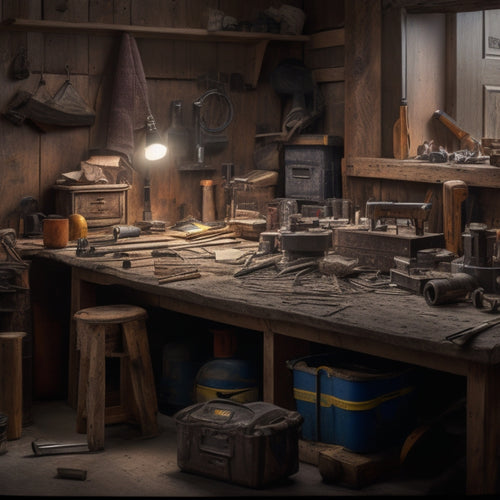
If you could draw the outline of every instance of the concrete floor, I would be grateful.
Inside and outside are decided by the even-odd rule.
[[[173,418],[159,413],[160,435],[151,439],[143,439],[133,426],[122,424],[106,427],[105,451],[91,453],[35,456],[32,449],[33,440],[61,443],[86,443],[86,436],[75,432],[75,411],[64,401],[33,403],[31,424],[23,427],[21,439],[7,441],[7,453],[0,455],[0,496],[91,496],[176,497],[301,496],[418,496],[436,493],[457,493],[456,479],[448,482],[398,478],[389,481],[379,482],[358,490],[325,483],[315,466],[300,462],[299,472],[270,488],[256,490],[180,471],[177,465],[176,430]],[[56,470],[61,467],[87,470],[86,480],[64,479],[58,477]]]

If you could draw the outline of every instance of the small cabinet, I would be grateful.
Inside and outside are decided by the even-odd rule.
[[[96,185],[58,185],[54,186],[56,193],[56,213],[64,216],[68,216],[74,213],[82,215],[86,220],[89,228],[105,227],[117,224],[125,224],[128,222],[127,211],[127,192],[131,187],[126,184],[113,184],[106,185],[98,184]]]

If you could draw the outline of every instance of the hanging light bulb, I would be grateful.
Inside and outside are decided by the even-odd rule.
[[[159,133],[156,127],[156,123],[154,118],[150,113],[146,120],[146,139],[145,156],[147,160],[151,161],[155,161],[161,159],[166,156],[167,148],[163,143]]]

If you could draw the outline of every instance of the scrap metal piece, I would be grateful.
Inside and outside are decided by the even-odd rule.
[[[82,481],[86,480],[87,475],[87,471],[82,469],[69,468],[57,467],[57,478],[68,479],[80,480]]]
[[[471,297],[472,302],[475,307],[479,309],[487,308],[487,312],[497,312],[500,305],[500,296],[496,296],[486,295],[483,288],[479,287],[472,292]]]
[[[33,451],[36,456],[52,455],[56,454],[75,453],[84,453],[90,451],[87,443],[41,443],[37,441],[32,441],[32,447]]]
[[[470,327],[452,334],[448,335],[445,339],[459,345],[463,346],[475,336],[480,333],[500,323],[500,318],[497,318],[487,321],[481,323],[473,327]]]
[[[428,220],[433,203],[427,202],[420,203],[418,202],[398,202],[376,201],[370,201],[366,203],[366,217],[370,220],[371,230],[375,230],[376,223],[379,219],[394,218],[400,218],[411,219],[414,223],[416,235],[420,236],[424,234],[424,223]]]

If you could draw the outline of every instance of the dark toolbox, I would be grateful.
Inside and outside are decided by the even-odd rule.
[[[230,400],[215,399],[206,402],[195,404],[181,410],[174,415],[177,428],[177,462],[181,470],[211,477],[254,488],[260,488],[296,473],[299,467],[298,452],[298,443],[300,428],[303,418],[298,412],[284,409],[270,403],[258,402],[241,403]]]

